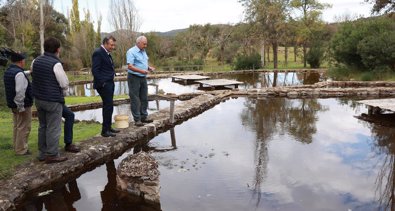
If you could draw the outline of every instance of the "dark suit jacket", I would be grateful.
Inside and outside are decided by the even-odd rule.
[[[92,73],[94,77],[94,88],[96,89],[104,86],[106,82],[112,81],[114,80],[115,72],[114,66],[113,62],[111,58],[103,47],[96,48],[92,56]]]

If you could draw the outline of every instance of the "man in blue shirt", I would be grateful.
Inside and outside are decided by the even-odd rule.
[[[147,46],[147,38],[144,36],[139,36],[136,40],[136,45],[128,50],[126,54],[128,69],[128,81],[129,93],[131,104],[131,109],[134,120],[136,126],[142,126],[146,123],[150,123],[154,121],[148,118],[148,88],[147,81],[146,77],[148,73],[155,70],[155,68],[148,65],[148,61],[149,59],[145,50]]]

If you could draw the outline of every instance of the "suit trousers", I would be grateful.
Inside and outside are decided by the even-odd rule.
[[[16,108],[13,112],[13,144],[15,153],[19,155],[26,153],[28,149],[28,139],[31,129],[31,122],[32,116],[31,107],[27,107],[24,112],[16,112]]]
[[[102,132],[110,131],[112,122],[113,106],[113,98],[115,86],[113,81],[109,81],[111,82],[105,82],[102,87],[98,87],[97,90],[102,100],[103,105],[102,108],[103,123],[102,124]]]
[[[58,156],[59,154],[58,150],[59,144],[59,140],[61,133],[62,109],[63,105],[62,103],[45,101],[40,100],[36,99],[35,102],[37,108],[39,123],[38,134],[38,138],[39,158],[44,158],[47,156]]]
[[[75,114],[65,105],[63,103],[63,107],[62,116],[65,120],[64,125],[64,143],[67,145],[71,144],[73,139],[73,127],[75,118]]]

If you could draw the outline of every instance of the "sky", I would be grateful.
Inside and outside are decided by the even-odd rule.
[[[176,29],[188,28],[191,24],[234,24],[243,21],[244,17],[244,7],[236,0],[169,0],[165,1],[159,0],[134,0],[135,7],[137,9],[141,24],[139,32],[148,32],[153,31],[164,32]],[[332,5],[332,8],[324,9],[322,17],[325,22],[333,22],[337,20],[341,17],[348,16],[354,17],[361,16],[365,17],[370,16],[370,12],[372,5],[364,2],[364,0],[320,0],[321,3],[328,3]],[[109,9],[109,4],[110,0],[79,0],[80,17],[84,17],[84,10],[89,9],[95,21],[101,14],[102,18],[102,32],[111,32],[114,30],[110,25],[108,21],[108,16],[111,15]],[[53,5],[57,11],[61,12],[67,17],[72,4],[72,0],[53,0]]]

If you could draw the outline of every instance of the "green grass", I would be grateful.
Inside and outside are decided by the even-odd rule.
[[[12,116],[11,112],[5,109],[1,109],[0,112],[0,124],[3,127],[0,127],[0,179],[5,179],[14,174],[14,168],[21,164],[26,163],[30,161],[35,160],[38,155],[38,120],[33,118],[31,131],[29,137],[28,145],[30,151],[34,154],[27,156],[17,156],[14,154],[12,136],[13,138],[13,127]],[[74,124],[74,134],[73,143],[77,143],[99,134],[101,129],[101,125],[96,123],[89,123],[82,122]],[[63,138],[63,130],[59,143],[60,147],[62,148],[64,147]],[[62,150],[59,151],[62,153]]]
[[[87,103],[102,102],[100,96],[83,97],[84,96],[67,96],[66,98],[65,96],[66,105],[70,105],[81,104]],[[115,95],[114,98],[114,100],[117,99],[129,98],[129,96],[127,95]]]

